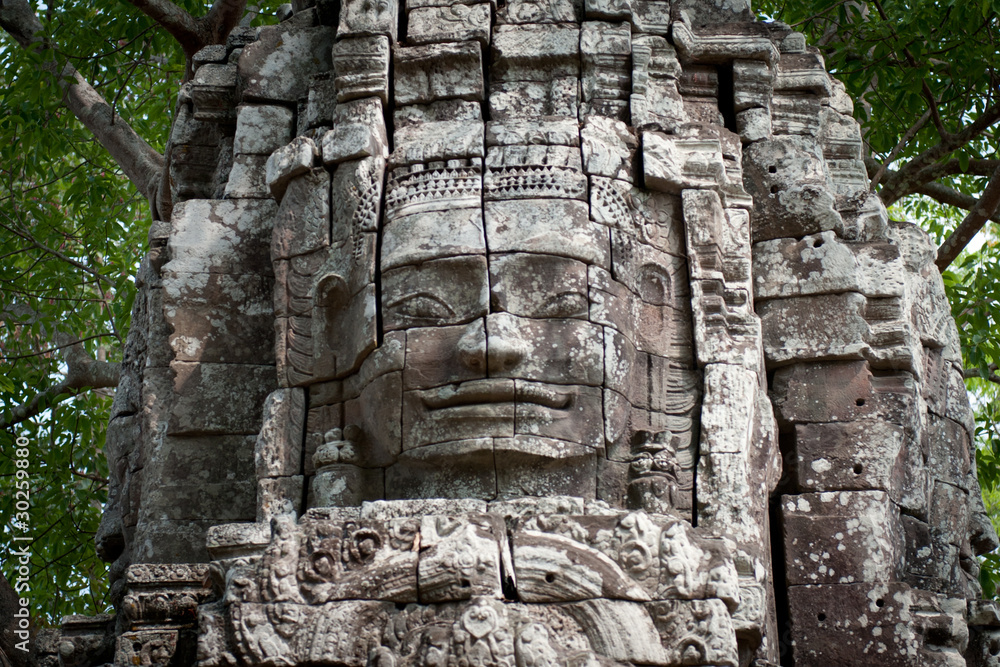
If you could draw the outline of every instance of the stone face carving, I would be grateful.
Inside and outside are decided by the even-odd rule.
[[[125,561],[212,561],[211,566],[135,564],[123,577],[115,662],[134,664],[410,666],[460,667],[765,666],[793,657],[796,665],[991,663],[1000,620],[978,597],[976,555],[997,546],[976,484],[972,417],[962,385],[960,349],[926,235],[889,219],[868,188],[853,105],[800,35],[781,24],[754,23],[743,0],[348,0],[297,2],[281,26],[235,31],[228,45],[200,55],[174,130],[173,220],[155,224],[135,322],[142,322],[116,403],[130,403],[109,433]],[[67,622],[65,663],[85,664],[103,640],[84,622]]]

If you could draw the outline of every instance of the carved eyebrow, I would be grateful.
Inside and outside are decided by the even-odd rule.
[[[455,316],[455,311],[451,306],[438,296],[428,291],[423,291],[413,292],[406,294],[395,300],[387,304],[387,308],[394,309],[421,298],[427,299],[433,303],[442,307],[447,311],[446,315],[451,316]],[[424,317],[435,317],[432,315],[409,315],[403,313],[405,316],[417,318]]]

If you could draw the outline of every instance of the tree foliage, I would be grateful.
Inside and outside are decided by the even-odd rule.
[[[57,622],[66,613],[99,613],[107,607],[107,565],[96,557],[93,541],[106,495],[107,466],[102,452],[111,390],[86,391],[91,386],[113,387],[134,296],[134,279],[150,220],[148,205],[96,137],[62,103],[57,76],[44,66],[56,59],[71,63],[110,103],[116,115],[161,151],[169,130],[170,110],[184,71],[184,59],[173,40],[140,12],[117,3],[53,3],[37,15],[52,43],[39,50],[23,49],[0,32],[0,222],[0,356],[0,421],[6,428],[0,436],[0,524],[9,535],[13,529],[13,438],[24,436],[30,441],[31,602],[41,621]],[[4,557],[4,574],[11,579],[13,562]]]

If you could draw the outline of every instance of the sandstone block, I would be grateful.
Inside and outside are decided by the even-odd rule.
[[[286,476],[300,474],[301,470],[306,408],[304,391],[301,387],[275,390],[265,399],[262,426],[256,440],[254,459],[258,478]]]
[[[606,267],[610,266],[610,245],[606,230],[603,226],[589,220],[588,205],[584,202],[565,199],[526,199],[514,201],[490,201],[485,204],[484,211],[486,234],[491,252],[533,252],[559,255]]]
[[[381,98],[383,104],[387,104],[389,85],[388,77],[390,61],[390,39],[385,36],[367,36],[340,39],[333,47],[332,59],[338,102],[345,102],[353,99],[373,96]]]
[[[177,272],[164,270],[163,306],[164,322],[172,328],[170,344],[175,360],[217,363],[273,363],[272,323],[273,319],[271,285],[273,279],[268,276]]]
[[[468,514],[470,515],[423,516],[420,525],[420,555],[418,567],[418,582],[421,603],[457,601],[482,596],[500,599],[504,596],[501,587],[501,545],[506,549],[506,527],[498,516]]]
[[[483,215],[480,208],[460,208],[447,211],[430,211],[401,216],[388,221],[383,233],[381,267],[385,270],[438,258],[465,255],[485,254],[486,247],[483,232]]]
[[[172,434],[256,434],[259,430],[264,399],[276,386],[274,366],[202,363],[173,361],[170,366],[174,376],[173,386],[176,397],[171,409],[168,432]]]
[[[439,444],[433,444],[406,451],[400,457],[398,462],[386,469],[386,494],[389,499],[400,498],[491,499],[496,498],[497,484],[492,439],[487,437],[468,440],[456,440]],[[459,431],[451,431],[459,436],[464,435]],[[477,428],[477,433],[485,432]]]
[[[341,7],[337,34],[338,38],[362,36],[385,35],[392,43],[397,41],[399,3],[391,2],[375,4],[361,0],[345,0]]]
[[[550,80],[532,81],[491,82],[489,101],[490,118],[497,121],[526,120],[544,116],[562,116],[577,117],[579,108],[579,84],[575,77],[556,77]]]
[[[264,478],[257,481],[256,498],[257,502],[256,519],[257,523],[269,523],[273,517],[283,515],[298,516],[303,510],[304,478],[301,474],[292,476]]]
[[[480,255],[454,257],[428,261],[418,265],[407,265],[383,272],[383,325],[386,331],[416,327],[461,324],[486,315],[489,303],[486,257]]]
[[[483,69],[480,44],[472,41],[394,49],[393,57],[395,84],[394,91],[396,103],[400,105],[419,103],[428,103],[441,99],[455,98],[473,101],[482,100],[484,96]]]
[[[593,448],[572,442],[519,434],[511,438],[494,438],[494,446],[496,461],[497,493],[499,498],[515,498],[529,496],[565,495],[571,493],[593,498],[596,494],[597,454]]]
[[[855,664],[876,663],[890,667],[918,664],[939,665],[951,664],[949,655],[961,654],[968,640],[968,633],[961,620],[964,603],[895,583],[858,584],[849,585],[796,586],[789,589],[790,606],[793,615],[792,634],[796,664],[819,667],[834,664]],[[831,631],[835,627],[836,640],[823,640]]]
[[[227,199],[243,198],[252,199],[266,199],[270,197],[266,172],[266,164],[269,158],[264,155],[251,155],[242,154],[234,156],[232,166],[225,187],[224,194]]]
[[[271,194],[275,199],[280,201],[290,181],[294,178],[311,170],[315,162],[315,158],[319,156],[319,150],[312,139],[307,137],[296,137],[291,143],[277,150],[266,159],[266,182]]]
[[[310,74],[325,72],[331,68],[331,51],[334,41],[334,31],[327,26],[293,29],[280,25],[262,29],[258,40],[245,47],[239,60],[239,75],[244,100],[270,100],[294,103],[306,95]],[[295,72],[296,76],[288,76],[291,71]]]
[[[852,421],[860,419],[877,419],[903,426],[912,425],[916,386],[911,375],[904,373],[874,377],[865,362],[828,362],[822,363],[800,364],[778,370],[771,384],[771,394],[779,424],[810,422]]]
[[[753,250],[755,299],[761,300],[778,297],[829,294],[854,291],[869,297],[897,297],[903,295],[905,287],[905,274],[899,249],[896,245],[885,243],[859,244],[844,244],[833,231],[804,237],[800,240],[790,239],[778,239],[755,244]]]
[[[372,156],[384,158],[388,157],[388,143],[382,106],[377,96],[338,104],[333,111],[333,128],[324,134],[321,143],[323,161],[326,166],[349,160],[354,160]]]
[[[698,189],[717,188],[725,182],[725,172],[719,140],[693,138],[685,139],[658,133],[644,132],[642,136],[644,180],[646,188],[673,194],[680,194],[681,190],[688,188]]]
[[[458,122],[441,121],[418,124],[397,129],[394,134],[395,149],[390,157],[390,168],[424,162],[462,158],[482,158],[484,154],[484,127],[482,123],[474,121]]]
[[[633,179],[635,149],[638,147],[638,142],[623,122],[601,117],[588,117],[581,130],[582,152],[584,171],[591,175],[619,179],[631,183]]]
[[[863,582],[882,582],[896,580],[902,570],[905,553],[899,511],[886,493],[879,491],[842,491],[783,496],[781,501],[782,525],[785,547],[786,575],[789,585],[814,584],[845,584]]]
[[[256,200],[190,200],[179,204],[174,209],[168,246],[171,259],[163,270],[194,273],[220,273],[270,275],[271,265],[267,250],[276,207],[273,202]]]
[[[384,472],[380,469],[368,469],[349,464],[329,464],[316,471],[310,482],[307,506],[311,508],[318,507],[355,507],[366,501],[379,499],[385,495]]]
[[[898,500],[902,489],[904,471],[902,465],[907,438],[903,428],[894,424],[866,420],[862,421],[823,424],[796,424],[795,431],[796,474],[799,489],[805,491],[872,490],[884,491],[893,499]]]
[[[505,82],[520,81],[550,81],[559,77],[569,77],[578,78],[580,67],[580,28],[564,25],[535,24],[531,25],[506,25],[497,27],[493,36],[493,75],[497,81]]]
[[[234,138],[233,151],[237,154],[250,154],[269,155],[292,140],[294,113],[288,107],[273,105],[242,105],[238,111],[236,134]]]
[[[459,41],[460,42],[479,41],[485,49],[489,47],[491,15],[491,7],[489,3],[478,4],[459,2],[440,6],[416,7],[409,9],[406,40],[410,44],[424,44]]]

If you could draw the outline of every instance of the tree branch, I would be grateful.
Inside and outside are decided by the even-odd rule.
[[[961,175],[990,176],[1000,164],[1000,160],[992,159],[970,159],[964,169],[959,159],[952,159],[945,162],[934,164],[922,170],[916,175],[918,180],[928,183],[947,176]]]
[[[920,194],[931,198],[939,203],[970,211],[976,206],[977,200],[973,197],[938,183],[931,182],[918,187],[912,194]],[[869,156],[865,161],[866,170],[870,176],[876,173],[884,165]],[[989,219],[994,222],[1000,223],[1000,213],[994,213]],[[891,170],[886,171],[891,175],[897,173]]]
[[[57,251],[38,241],[30,234],[12,227],[0,222],[0,227],[27,241],[41,250],[93,276],[99,280],[109,285],[114,285],[114,281],[93,269],[80,262],[69,257],[62,253]]]
[[[975,207],[977,200],[973,197],[936,183],[930,183],[918,189],[917,194],[922,194],[930,197],[941,203],[957,207],[968,211]],[[1000,223],[1000,214],[995,213],[989,219],[994,222]]]
[[[991,177],[989,182],[976,204],[966,217],[939,248],[936,263],[938,267],[942,271],[951,264],[991,217],[994,216],[1000,203],[1000,166],[998,166]]]
[[[205,45],[202,32],[198,23],[188,12],[168,0],[126,0],[132,5],[154,20],[168,32],[180,45],[188,59]]]
[[[884,204],[888,207],[904,196],[915,192],[929,181],[920,181],[920,172],[955,150],[963,146],[984,132],[1000,120],[1000,104],[988,108],[973,122],[958,132],[943,137],[939,143],[912,159],[892,176],[888,178],[879,194]]]
[[[62,102],[94,135],[110,154],[137,188],[151,203],[155,202],[161,175],[164,168],[164,158],[119,117],[98,92],[70,65],[61,66],[53,59],[45,68],[56,77],[58,85],[63,94]],[[26,0],[0,0],[0,27],[10,34],[25,49],[41,49],[43,45],[39,34],[43,27]]]
[[[915,124],[911,126],[883,162],[871,180],[870,188],[870,192],[874,192],[877,186],[885,174],[889,164],[893,162],[899,153],[905,146],[919,131],[926,123],[930,119],[932,111],[928,109]]]
[[[928,109],[931,113],[936,128],[941,136],[949,139],[950,135],[942,120],[938,108],[940,102],[934,96],[926,80],[922,81],[922,93],[928,103]],[[915,66],[915,60],[908,49],[903,49],[911,63]]]
[[[58,403],[89,389],[115,388],[120,378],[120,364],[116,362],[97,361],[83,347],[83,340],[56,328],[52,329],[43,321],[42,330],[61,351],[66,367],[65,377],[61,382],[38,393],[27,403],[10,409],[6,414],[0,413],[0,430],[31,418]],[[46,319],[30,306],[23,303],[14,303],[0,307],[0,320],[13,317],[31,322],[38,322]]]
[[[202,24],[203,33],[207,33],[208,43],[224,43],[229,34],[242,18],[246,5],[246,0],[215,0],[207,15],[198,21]]]
[[[37,394],[28,402],[14,408],[6,415],[0,417],[0,429],[5,429],[31,418],[58,403],[89,389],[112,388],[117,386],[120,373],[120,364],[113,362],[103,362],[93,359],[84,349],[81,343],[77,342],[69,345],[64,357],[67,367],[67,373],[63,381]],[[65,334],[59,334],[58,337],[65,339]]]
[[[985,379],[979,369],[964,369],[963,373],[966,379],[973,378],[982,378],[992,382],[1000,384],[1000,375],[996,374],[997,364],[990,364],[989,369],[991,371]]]

